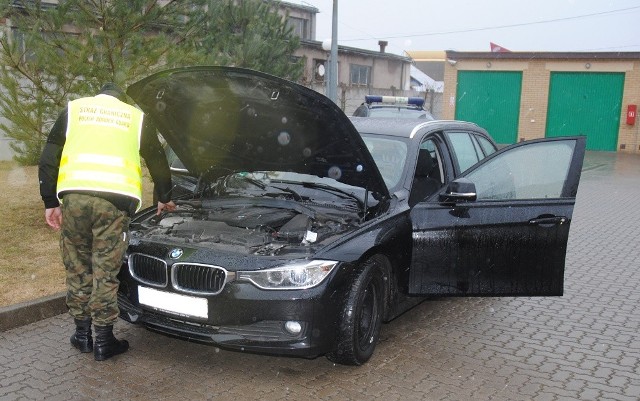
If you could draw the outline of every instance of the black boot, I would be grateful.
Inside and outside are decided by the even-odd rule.
[[[71,336],[70,341],[73,346],[78,349],[83,353],[88,353],[93,351],[93,343],[91,330],[91,326],[92,322],[91,318],[86,318],[82,319],[74,319],[76,327],[75,333]]]
[[[127,351],[129,347],[129,343],[125,340],[119,340],[115,338],[112,331],[113,329],[113,325],[109,325],[107,326],[95,326],[95,333],[96,335],[94,347],[94,356],[96,361],[102,361]]]

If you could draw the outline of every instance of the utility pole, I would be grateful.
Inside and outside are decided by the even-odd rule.
[[[335,103],[337,103],[338,70],[338,56],[337,23],[338,4],[338,0],[333,0],[332,25],[331,50],[330,51],[328,76],[326,82],[326,91],[327,97]]]

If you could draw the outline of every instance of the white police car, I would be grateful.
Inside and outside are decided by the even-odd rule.
[[[365,102],[358,107],[352,115],[356,117],[382,117],[405,118],[418,118],[428,120],[434,120],[434,118],[428,111],[424,109],[424,99],[420,97],[405,97],[389,96],[365,95]]]

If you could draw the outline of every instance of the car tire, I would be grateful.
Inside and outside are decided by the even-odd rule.
[[[381,324],[383,319],[385,307],[385,271],[381,257],[372,257],[362,264],[360,268],[355,270],[351,280],[351,287],[345,297],[340,313],[336,345],[335,349],[326,355],[329,360],[336,363],[346,365],[361,365],[369,360],[373,353],[379,339]]]

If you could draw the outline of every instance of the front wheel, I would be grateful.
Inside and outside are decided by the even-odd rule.
[[[351,287],[345,298],[340,314],[336,349],[327,354],[327,358],[336,363],[348,365],[360,365],[368,361],[372,355],[378,342],[384,310],[385,290],[385,271],[380,258],[373,257],[367,261],[358,269],[353,274]]]

